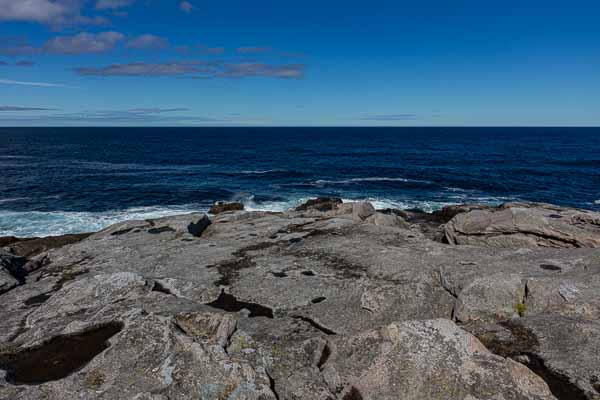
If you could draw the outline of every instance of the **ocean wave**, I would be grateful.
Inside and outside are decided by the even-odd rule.
[[[295,208],[296,207],[309,199],[309,197],[300,197],[292,199],[279,201],[256,201],[255,196],[251,195],[245,197],[237,199],[244,205],[244,209],[248,211],[259,211],[280,212]]]
[[[274,173],[278,173],[287,172],[286,170],[282,169],[270,169],[268,170],[245,170],[237,172],[237,173],[249,175],[253,175],[255,174],[260,175]]]
[[[595,203],[593,204],[600,205],[600,199],[593,202]]]
[[[18,197],[16,198],[10,198],[0,199],[0,204],[2,204],[14,202],[24,200],[30,199],[26,197]]]
[[[399,200],[385,199],[377,199],[369,198],[367,199],[345,199],[344,202],[359,201],[366,201],[371,203],[376,210],[389,209],[399,209],[403,210],[414,209],[418,209],[430,213],[441,209],[446,206],[460,204],[459,202],[437,201]]]
[[[32,156],[23,156],[5,155],[0,155],[0,159],[28,159],[35,158]]]
[[[326,180],[322,179],[313,181],[299,183],[277,184],[272,187],[322,187],[330,185],[356,185],[362,183],[393,182],[413,183],[422,184],[433,184],[433,182],[425,180],[421,180],[409,179],[401,177],[365,177],[363,178],[353,178],[338,180]]]
[[[120,210],[97,212],[81,212],[59,211],[44,212],[36,211],[25,212],[9,211],[0,211],[0,236],[35,237],[41,237],[77,233],[92,232],[100,230],[110,225],[127,220],[147,219],[203,211],[194,205],[178,205],[176,206],[161,206],[137,207]]]
[[[350,183],[369,182],[422,182],[420,181],[410,180],[405,178],[399,177],[394,178],[386,177],[366,177],[364,178],[353,178],[345,180],[334,181],[320,180],[315,182],[325,183],[342,184]]]
[[[167,165],[135,163],[119,163],[101,162],[79,161],[66,162],[68,164],[82,166],[88,169],[105,170],[118,170],[151,171],[178,171],[203,170],[211,166],[210,164],[191,164],[179,165],[173,164]]]
[[[0,236],[39,237],[98,231],[112,224],[128,220],[156,218],[194,212],[206,212],[208,208],[197,204],[137,207],[118,210],[95,212],[53,211],[48,212],[34,211],[0,211]],[[365,197],[343,198],[344,202],[368,201],[377,209],[419,209],[430,213],[446,206],[472,202],[496,205],[515,198],[505,197],[488,197],[482,196],[476,198],[472,197],[467,199],[462,198],[439,200],[417,200]],[[260,201],[252,194],[237,195],[236,200],[242,202],[247,211],[259,211],[280,212],[295,208],[309,199],[317,197],[304,194],[290,198]],[[16,198],[0,200],[0,202],[19,201]],[[600,204],[598,199],[595,204]]]

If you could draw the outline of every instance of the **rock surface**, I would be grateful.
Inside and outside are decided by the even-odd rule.
[[[443,221],[479,212],[503,212],[468,206],[426,218],[393,211],[379,212],[366,203],[336,203],[334,208],[323,210],[309,208],[281,213],[236,211],[211,217],[196,214],[116,224],[75,243],[19,260],[21,280],[4,268],[0,274],[0,302],[0,399],[317,399],[324,400],[347,399],[599,399],[600,248],[567,246],[495,247],[486,242],[457,246],[430,239],[434,222],[443,231]],[[592,241],[599,238],[587,224],[581,229]],[[16,255],[8,253],[4,257],[14,265]],[[537,210],[537,206],[518,207]]]
[[[477,339],[447,320],[430,320],[426,321],[411,321],[389,325],[379,330],[367,331],[351,337],[334,341],[334,354],[323,367],[325,379],[335,392],[353,398],[390,400],[400,398],[440,400],[445,399],[486,399],[499,398],[522,399],[554,399],[545,382],[524,366],[514,361],[490,353]]]
[[[244,206],[242,203],[236,202],[217,202],[210,208],[209,213],[215,215],[220,214],[226,212],[236,211],[240,211],[244,210]]]
[[[445,233],[448,243],[460,245],[468,244],[483,245],[493,247],[512,248],[519,247],[596,248],[600,247],[600,213],[557,207],[545,204],[508,203],[496,209],[492,210],[482,209],[459,214],[446,225]]]
[[[306,211],[310,210],[323,211],[329,211],[336,210],[339,204],[343,203],[341,199],[337,198],[319,197],[321,198],[311,199],[302,204],[296,208],[296,211]]]

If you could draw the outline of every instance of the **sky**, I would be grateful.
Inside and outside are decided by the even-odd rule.
[[[393,1],[305,0],[300,2],[265,0],[0,0],[0,126],[600,126],[600,1],[508,0],[501,2],[454,0]]]

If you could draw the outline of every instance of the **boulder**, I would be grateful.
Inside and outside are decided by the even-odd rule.
[[[375,214],[375,209],[371,203],[367,202],[357,202],[352,204],[353,208],[352,209],[352,215],[354,220],[358,222],[366,220],[369,217]]]
[[[458,296],[454,313],[454,318],[458,321],[464,322],[473,321],[485,321],[492,322],[509,319],[516,316],[522,315],[526,312],[525,297],[526,280],[521,275],[515,274],[506,275],[504,274],[496,274],[477,278],[470,283],[462,290]]]
[[[27,238],[5,237],[0,237],[0,247],[7,247],[13,254],[29,258],[33,257],[48,251],[54,249],[81,241],[91,235],[91,233],[85,233],[81,234],[69,234],[57,236],[53,236],[38,238]]]
[[[345,399],[381,400],[401,398],[405,400],[488,399],[492,398],[550,400],[554,398],[545,382],[524,366],[514,361],[490,353],[480,341],[447,319],[412,321],[392,324],[377,330],[370,330],[348,338],[331,339],[331,354],[323,367],[323,373],[332,392]]]
[[[543,204],[508,203],[498,208],[491,210],[482,209],[459,214],[452,219],[445,227],[445,236],[448,243],[458,245],[477,245],[493,247],[508,248],[529,247],[527,248],[544,247],[569,248],[600,248],[600,213],[574,209],[556,207]]]
[[[302,204],[294,209],[297,211],[305,211],[314,210],[324,212],[329,211],[336,210],[339,204],[342,204],[342,200],[338,198],[320,197],[315,199],[311,199]]]
[[[93,235],[91,239],[95,239],[99,237],[114,236],[118,237],[126,234],[144,232],[156,235],[168,233],[175,233],[179,235],[190,235],[196,237],[200,237],[204,231],[211,223],[209,217],[203,213],[192,213],[183,215],[165,217],[156,219],[146,220],[135,220],[122,222],[108,227],[98,233]]]
[[[226,202],[218,201],[210,208],[209,213],[213,215],[217,215],[225,212],[238,211],[244,211],[244,205],[239,202]]]
[[[430,219],[437,221],[441,223],[446,223],[448,222],[457,215],[475,210],[489,210],[492,208],[489,206],[478,204],[460,204],[458,205],[451,205],[445,206],[440,210],[433,211],[430,215]]]
[[[400,217],[395,215],[384,214],[378,212],[370,216],[365,219],[365,223],[373,224],[377,226],[398,227],[405,228],[405,229],[409,227],[409,224]]]

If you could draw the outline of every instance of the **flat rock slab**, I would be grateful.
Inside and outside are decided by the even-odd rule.
[[[492,399],[501,394],[501,398],[520,399],[554,399],[545,382],[524,366],[511,360],[492,354],[474,337],[447,320],[428,320],[396,323],[377,330],[367,331],[349,338],[341,338],[332,342],[332,354],[323,367],[325,377],[332,390],[343,398],[352,399],[379,400],[403,398],[408,400],[419,399]]]
[[[600,213],[575,209],[563,208],[542,204],[508,203],[496,209],[486,210],[475,210],[457,215],[445,226],[445,236],[448,243],[459,245],[468,244],[508,248],[527,247],[531,248],[536,247],[578,248],[585,247],[596,248],[600,247]]]

